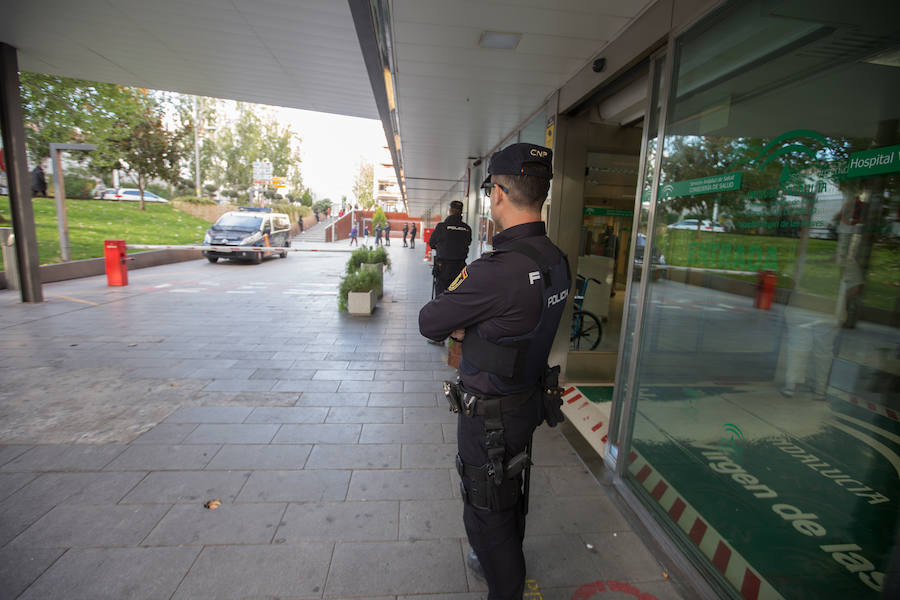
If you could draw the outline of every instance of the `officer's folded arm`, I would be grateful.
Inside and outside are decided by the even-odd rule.
[[[496,271],[488,260],[483,259],[473,263],[467,267],[467,275],[459,280],[458,286],[428,302],[420,311],[419,318],[420,333],[427,338],[437,341],[442,341],[452,334],[460,340],[465,336],[465,329],[503,312],[508,304],[508,299],[504,297],[506,290],[501,286],[496,286]]]

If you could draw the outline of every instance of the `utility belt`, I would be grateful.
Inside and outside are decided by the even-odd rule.
[[[435,258],[432,270],[432,276],[437,277],[442,273],[444,269],[454,266],[458,266],[460,271],[466,263],[466,258],[458,259],[451,259]]]

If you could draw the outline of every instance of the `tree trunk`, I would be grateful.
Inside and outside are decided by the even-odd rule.
[[[144,179],[142,175],[138,175],[138,179],[139,195],[140,199],[139,206],[140,210],[145,210],[144,191]]]

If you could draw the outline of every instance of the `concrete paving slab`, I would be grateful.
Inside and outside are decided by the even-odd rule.
[[[458,538],[464,542],[466,535],[462,519],[463,505],[461,497],[454,499],[402,501],[400,505],[400,539],[409,540],[446,538]]]
[[[311,445],[293,444],[261,445],[240,445],[230,444],[222,447],[210,463],[206,466],[206,470],[270,470],[303,469],[312,447]]]
[[[16,598],[66,551],[64,549],[52,548],[17,548],[6,547],[0,551],[0,600],[12,600]]]
[[[333,547],[331,543],[305,543],[293,545],[208,547],[204,549],[173,597],[173,600],[236,600],[273,598],[320,598],[324,589]]]
[[[141,542],[171,507],[167,505],[146,505],[124,506],[96,505],[58,505],[8,544],[12,547],[42,548],[102,547],[107,546],[134,546]]]
[[[625,531],[630,527],[605,495],[591,496],[576,496],[544,494],[536,487],[538,482],[533,482],[529,509],[528,530],[529,535],[550,535],[561,532],[575,535],[586,533]]]
[[[403,422],[403,412],[401,408],[379,407],[333,407],[329,410],[326,422],[331,423],[386,423],[399,424]]]
[[[200,424],[185,440],[185,444],[207,444],[211,443],[222,444],[238,444],[269,443],[275,436],[280,426],[276,424]]]
[[[447,406],[441,406],[437,407],[408,407],[403,409],[403,423],[447,423],[456,424],[458,416],[451,412]]]
[[[166,424],[177,423],[242,423],[249,415],[253,409],[248,407],[216,406],[192,406],[180,408],[167,417],[165,421]]]
[[[281,369],[269,368],[256,368],[251,375],[249,379],[276,380],[311,380],[316,371],[314,369],[303,369],[285,368]]]
[[[325,407],[256,407],[246,419],[244,423],[273,423],[277,424],[288,423],[324,423],[329,413],[329,409]]]
[[[283,503],[255,503],[239,504],[225,503],[212,510],[205,508],[201,503],[176,505],[172,507],[145,538],[141,545],[150,546],[217,545],[232,544],[267,544],[271,542],[287,505]]]
[[[305,541],[396,541],[398,534],[398,503],[394,501],[370,501],[366,502],[309,502],[301,504],[290,504],[275,537],[275,543],[293,544]]]
[[[227,392],[231,391],[242,392],[264,392],[272,390],[278,380],[251,380],[215,380],[203,387],[204,391],[222,391]],[[291,391],[289,390],[276,390],[279,391]]]
[[[24,472],[22,473],[0,473],[0,502],[23,487],[38,476],[36,473]]]
[[[371,471],[365,470],[354,471],[347,497],[352,500],[386,500],[390,499],[401,500],[446,499],[452,498],[448,475],[450,470],[441,470],[400,469],[396,470]]]
[[[30,445],[0,445],[0,466],[14,459],[33,447]]]
[[[396,469],[401,467],[400,462],[401,449],[399,444],[381,445],[335,444],[319,444],[314,447],[306,465],[306,469]]]
[[[325,590],[326,597],[390,594],[437,593],[442,594],[467,591],[459,540],[440,540],[355,543],[340,543],[336,545]]]
[[[402,391],[402,383],[398,382],[355,381],[342,381],[338,389],[340,393],[348,392],[381,393],[398,393]]]
[[[109,444],[105,445],[59,445],[35,446],[0,467],[0,471],[8,472],[47,471],[88,471],[101,469],[125,450],[126,446],[118,444]]]
[[[363,424],[359,442],[363,444],[392,443],[424,443],[442,441],[442,432],[439,424],[431,423],[403,423],[399,424]]]
[[[358,424],[329,424],[286,424],[281,427],[272,442],[274,444],[286,443],[290,444],[303,443],[321,443],[325,444],[332,443],[354,443],[358,441],[362,426]]]
[[[181,503],[203,503],[211,499],[217,499],[223,502],[232,502],[235,498],[250,476],[250,472],[180,471],[172,472],[156,472],[148,474],[136,487],[121,500],[122,504]]]
[[[375,372],[371,370],[360,370],[356,371],[342,370],[330,370],[325,369],[317,371],[312,380],[325,381],[347,381],[351,380],[364,381],[372,381]]]
[[[403,392],[408,393],[412,392],[413,393],[420,392],[433,393],[442,392],[441,383],[431,380],[423,380],[419,381],[403,381]],[[451,377],[447,380],[455,381],[456,377]]]
[[[320,406],[329,407],[352,406],[366,406],[368,402],[369,394],[365,392],[338,392],[333,393],[317,392],[304,392],[297,402],[297,406]]]
[[[161,423],[143,433],[132,442],[134,444],[179,444],[185,440],[189,434],[195,430],[198,425],[194,423]]]
[[[341,382],[337,380],[279,380],[271,390],[275,392],[313,392],[332,393],[337,391]]]
[[[429,407],[438,406],[436,393],[419,393],[394,392],[392,393],[371,393],[369,399],[369,406],[408,407],[412,406],[425,407]]]
[[[199,553],[199,548],[100,548],[94,549],[74,549],[69,551],[52,565],[45,573],[20,596],[21,600],[168,600],[175,590]]]
[[[203,469],[220,449],[220,445],[176,445],[154,444],[142,444],[129,447],[105,467],[104,470],[121,471],[137,471],[188,470]]]
[[[237,502],[278,502],[341,501],[346,498],[351,474],[349,470],[306,470],[302,471],[255,471],[237,497]]]
[[[457,447],[455,443],[450,444],[436,443],[430,444],[403,444],[402,449],[402,466],[404,469],[419,468],[436,468],[445,469],[449,465],[455,464],[455,457],[457,453]]]

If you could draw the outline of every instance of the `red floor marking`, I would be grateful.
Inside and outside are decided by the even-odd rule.
[[[642,483],[645,481],[652,471],[650,467],[645,465],[638,473],[635,477]]]
[[[897,415],[894,411],[890,409],[886,409],[886,414],[891,418],[895,420],[899,420]]]
[[[721,541],[720,541],[714,554],[712,561],[713,563],[720,572],[724,574],[727,568],[731,555],[731,550]]]
[[[629,455],[628,460],[629,464],[633,463],[634,461],[637,457],[637,453],[635,452],[631,452]]]
[[[686,506],[684,502],[681,498],[677,498],[670,509],[669,514],[676,523],[680,518]]]
[[[583,397],[582,396],[581,394],[577,394],[577,395],[566,401],[570,404],[573,403],[579,399]]]
[[[651,494],[654,499],[658,502],[662,496],[666,491],[668,489],[668,485],[664,481],[660,480],[654,488]]]
[[[850,398],[850,402],[854,404],[859,404],[859,400],[854,396]]]
[[[608,437],[609,436],[605,435],[601,438],[601,442],[606,443],[607,441]]]
[[[877,412],[877,409],[874,403],[868,402],[867,405],[868,409],[874,412]]]
[[[748,600],[757,600],[760,587],[760,579],[749,568],[745,572],[741,593],[744,598]]]
[[[606,592],[616,592],[628,594],[639,600],[659,600],[650,593],[643,592],[633,585],[624,582],[608,580],[606,581],[598,581],[583,585],[575,591],[571,597],[571,600],[587,600],[597,593]]]
[[[570,387],[565,390],[564,395],[567,395],[576,389],[574,387]]]
[[[696,518],[694,523],[689,534],[690,539],[695,543],[695,545],[699,546],[703,539],[707,530],[707,526],[700,518]]]
[[[592,431],[594,431],[594,432],[601,428],[603,425],[603,423],[602,422],[598,422],[595,426],[592,427]]]

